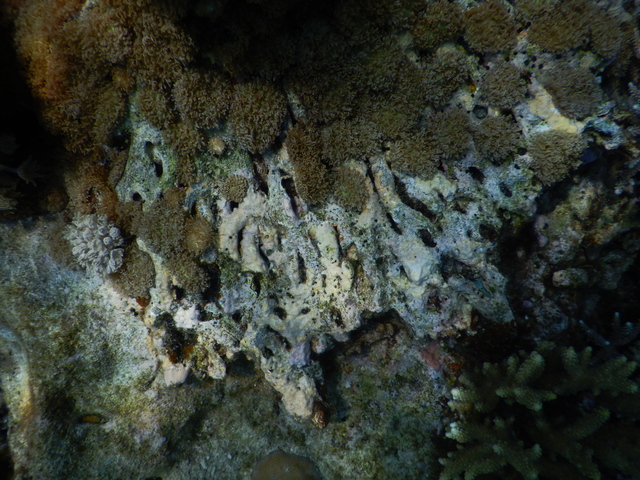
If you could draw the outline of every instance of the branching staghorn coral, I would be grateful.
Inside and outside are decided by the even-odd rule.
[[[499,363],[485,363],[481,369],[460,376],[460,385],[452,390],[453,400],[448,404],[460,418],[450,424],[446,435],[459,443],[457,449],[439,461],[445,466],[440,480],[464,478],[470,480],[484,474],[499,474],[503,478],[558,478],[599,480],[612,471],[637,476],[640,472],[640,464],[634,451],[637,447],[638,423],[640,416],[640,397],[635,379],[637,364],[622,355],[595,365],[591,347],[578,352],[572,347],[557,347],[549,343],[541,346],[538,351],[514,355]]]

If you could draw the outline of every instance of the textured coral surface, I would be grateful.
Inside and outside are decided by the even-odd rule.
[[[17,478],[82,478],[243,479],[291,461],[307,476],[330,479],[555,478],[590,461],[587,478],[635,475],[637,465],[576,432],[565,450],[543,443],[533,427],[515,449],[502,440],[519,435],[518,422],[532,422],[527,410],[542,411],[533,421],[551,430],[562,423],[562,409],[575,404],[602,432],[624,427],[625,438],[639,438],[634,397],[606,418],[598,384],[579,389],[564,403],[512,394],[509,374],[493,387],[499,397],[526,406],[505,418],[481,417],[454,401],[480,366],[529,361],[518,352],[582,352],[586,372],[616,362],[631,365],[638,360],[640,200],[640,40],[637,5],[625,1],[230,0],[6,0],[0,4],[0,78],[6,79],[0,116],[0,396],[0,457]],[[549,359],[540,391],[557,393],[568,367]],[[483,450],[495,452],[483,464],[471,465]]]

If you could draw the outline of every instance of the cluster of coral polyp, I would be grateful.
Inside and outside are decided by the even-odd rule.
[[[224,379],[226,362],[243,349],[255,357],[289,412],[325,425],[317,383],[323,373],[313,366],[322,353],[343,341],[373,313],[395,311],[419,337],[463,329],[479,317],[494,323],[513,319],[504,277],[497,265],[498,240],[534,217],[537,196],[546,185],[563,181],[584,160],[618,149],[624,163],[625,132],[614,119],[634,124],[632,93],[640,80],[637,53],[633,46],[638,20],[620,4],[605,8],[589,0],[554,2],[488,0],[483,2],[355,0],[333,1],[271,0],[236,1],[102,0],[72,1],[31,0],[5,3],[5,18],[13,23],[18,52],[45,124],[62,139],[68,159],[56,166],[69,196],[66,214],[104,215],[121,231],[125,243],[122,269],[110,279],[119,291],[150,304],[144,316],[165,364],[167,384],[183,381],[189,371]],[[187,346],[166,341],[168,330],[189,331],[172,337],[190,339]]]

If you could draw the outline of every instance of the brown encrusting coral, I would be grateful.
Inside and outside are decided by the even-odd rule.
[[[531,41],[554,53],[564,53],[572,49],[583,47],[590,41],[596,53],[608,59],[614,57],[620,49],[622,38],[620,22],[589,0],[569,0],[555,2],[554,6],[547,6],[538,13],[528,30],[528,36]]]
[[[500,0],[488,0],[470,9],[465,12],[465,25],[466,27],[465,38],[474,49],[482,53],[492,53],[504,51],[514,46],[517,40],[517,34],[516,25],[505,3]]]
[[[346,166],[338,168],[332,175],[333,187],[333,196],[338,204],[347,210],[355,211],[359,213],[363,211],[369,199],[369,192],[367,186],[368,181],[366,176],[356,169]]]
[[[221,76],[195,70],[187,70],[176,82],[173,89],[173,97],[176,107],[183,119],[192,123],[199,128],[213,128],[227,114],[231,98],[231,89],[228,81]]]
[[[272,144],[279,132],[286,113],[286,100],[283,94],[270,84],[263,82],[257,81],[255,82],[244,82],[235,86],[229,118],[237,143],[240,147],[254,153],[261,153]]]
[[[366,158],[377,150],[379,142],[374,124],[364,121],[348,121],[341,120],[332,123],[323,128],[321,138],[323,155],[326,159],[329,165],[336,166],[341,164],[347,160],[352,159]]]
[[[416,47],[423,50],[433,50],[443,43],[454,39],[463,32],[464,24],[464,20],[462,8],[457,4],[442,0],[427,4],[423,11],[416,16],[412,29],[413,40]]]
[[[429,179],[437,173],[441,162],[440,155],[440,149],[433,137],[420,133],[413,135],[393,143],[388,153],[388,158],[392,169],[405,173]]]
[[[529,139],[529,145],[528,149],[532,162],[532,167],[537,176],[543,183],[548,185],[564,179],[571,169],[575,168],[579,163],[582,155],[588,144],[581,135],[552,130],[548,130],[540,133],[533,134]]]
[[[480,157],[495,162],[502,162],[509,159],[515,155],[521,142],[522,136],[521,130],[518,124],[511,116],[498,115],[487,118],[480,122],[474,133],[474,140],[478,153]]]
[[[602,93],[599,85],[595,78],[588,69],[582,68],[575,68],[567,66],[557,66],[546,71],[541,74],[541,79],[544,86],[552,96],[555,104],[560,111],[565,115],[572,118],[581,119],[593,113],[596,108],[602,100]]]
[[[499,108],[505,109],[513,107],[523,100],[527,91],[527,83],[524,77],[524,73],[522,69],[508,62],[501,62],[492,66],[490,70],[484,74],[480,87],[480,93],[481,99],[485,101],[490,105]]]
[[[466,154],[471,145],[471,138],[469,118],[466,112],[461,107],[451,107],[441,112],[435,112],[427,118],[427,126],[429,129],[429,134],[433,137],[441,158],[447,160],[458,160]]]
[[[115,287],[125,295],[134,298],[149,298],[149,289],[155,285],[155,270],[151,259],[148,254],[142,251],[134,243],[127,246],[125,249],[122,268],[110,276],[114,282]]]
[[[244,199],[248,190],[249,184],[245,176],[238,175],[229,175],[221,187],[221,193],[224,198],[232,202],[241,203]]]

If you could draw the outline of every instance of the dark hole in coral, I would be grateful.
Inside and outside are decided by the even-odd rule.
[[[155,318],[153,324],[152,323],[153,328],[157,329],[164,328],[174,328],[175,324],[174,320],[171,314],[167,312],[163,312]]]
[[[232,212],[237,208],[239,204],[237,202],[233,201],[229,201],[228,204],[229,202],[230,211],[232,211]]]
[[[138,202],[142,200],[142,199],[141,195],[137,192],[134,192],[132,196],[132,200],[136,202]]]
[[[274,313],[278,318],[282,320],[286,320],[287,316],[287,314],[285,310],[281,307],[278,306],[273,309]]]
[[[220,269],[217,264],[204,264],[203,266],[206,273],[208,277],[207,288],[202,292],[203,300],[206,302],[217,302],[220,294],[220,289],[221,285],[220,276],[221,274]]]
[[[310,309],[306,307],[302,309],[300,313],[304,315],[308,314],[310,311]]]
[[[239,230],[237,236],[237,241],[236,243],[238,252],[241,252],[242,250],[242,246],[241,248],[243,237],[243,232],[244,228],[243,228]]]
[[[8,441],[9,417],[9,412],[6,404],[3,403],[0,407],[0,479],[12,479],[14,474],[14,465]],[[2,391],[0,388],[0,399],[5,398]]]
[[[397,193],[403,203],[414,210],[422,214],[424,217],[433,222],[435,222],[437,218],[436,214],[429,209],[426,204],[408,194],[405,184],[396,176],[394,174],[394,185]]]
[[[173,294],[174,298],[176,301],[180,301],[184,299],[185,297],[185,290],[182,288],[175,285],[172,285],[171,289],[172,289]]]
[[[388,213],[387,211],[386,216],[390,224],[393,231],[399,235],[403,234],[402,230],[399,226],[395,221],[389,212]]]
[[[263,193],[268,196],[269,195],[269,191],[267,179],[268,173],[268,169],[261,154],[255,154],[251,156],[253,163],[253,175],[257,185],[257,189]]]
[[[306,283],[307,280],[306,267],[304,260],[304,258],[298,252],[297,257],[297,263],[298,271],[299,283]]]
[[[429,231],[430,230],[424,229],[420,229],[417,233],[420,238],[424,244],[428,247],[433,248],[437,246],[437,244],[434,240],[433,237]]]
[[[467,212],[466,207],[465,209],[465,204],[460,202],[461,201],[456,201],[453,205],[453,209],[463,214],[466,214]]]
[[[261,346],[260,350],[263,356],[267,359],[269,359],[273,357],[274,356],[274,352],[269,348],[265,346]]]
[[[130,132],[122,130],[111,137],[111,142],[112,146],[119,151],[128,150],[130,143]]]
[[[502,182],[500,182],[499,185],[498,184],[501,193],[508,198],[512,197],[512,193],[510,189]]]
[[[371,167],[369,161],[364,161],[367,166],[366,174],[370,181],[373,188],[374,193],[377,194],[378,192],[375,179],[371,170]],[[389,149],[390,148],[386,147],[382,149],[385,151],[388,151]]]
[[[190,201],[190,205],[188,205],[190,215],[195,217],[197,214],[197,205],[195,201],[195,199],[190,199],[193,201]]]
[[[254,361],[249,358],[244,352],[240,352],[235,355],[227,366],[227,371],[230,376],[237,377],[242,377],[246,378],[255,376],[256,370]]]
[[[519,147],[517,151],[518,155],[526,155],[528,150],[524,147]]]
[[[269,269],[271,264],[269,259],[265,252],[263,246],[261,241],[258,247],[258,252],[261,258],[265,263],[267,269]]]
[[[408,274],[407,274],[405,269],[403,265],[400,265],[398,269],[400,273],[400,275],[405,277],[408,278],[409,278]]]
[[[443,277],[447,282],[452,275],[457,275],[469,280],[474,280],[477,276],[471,267],[466,265],[460,261],[452,257],[447,255],[443,255],[441,262],[441,273]]]
[[[298,215],[299,207],[295,199],[297,198],[297,193],[294,182],[292,178],[282,178],[281,184],[290,200],[292,209],[295,214]]]
[[[163,344],[172,363],[181,362],[188,354],[195,344],[198,335],[192,331],[187,331],[176,328],[175,325],[167,328],[163,337]]]
[[[365,312],[362,316],[363,321],[363,325],[351,333],[350,340],[342,346],[342,352],[347,355],[366,355],[372,346],[380,342],[392,340],[400,331],[411,333],[410,329],[395,310],[391,310],[386,312],[375,314]]]
[[[336,309],[331,309],[330,316],[331,314],[331,321],[339,328],[344,328],[344,324],[340,311]]]
[[[479,105],[475,105],[473,109],[473,114],[476,118],[480,119],[484,119],[487,115],[488,111],[487,107]]]
[[[492,227],[485,224],[480,224],[479,228],[479,232],[482,238],[484,238],[484,239],[492,242],[496,240],[498,236],[498,232]]]
[[[467,169],[467,171],[471,176],[473,179],[477,181],[482,183],[484,181],[485,177],[481,170],[476,167],[472,166]]]
[[[252,283],[251,287],[252,289],[256,294],[256,296],[259,296],[261,291],[261,285],[260,280],[258,275],[254,275],[252,279]]]
[[[274,348],[277,349],[283,348],[288,351],[291,350],[291,345],[287,339],[280,332],[268,326],[263,329],[264,336],[263,334],[262,340],[263,346],[267,347],[269,345]]]
[[[231,316],[232,320],[236,323],[238,324],[241,322],[242,318],[242,313],[239,311],[235,311]]]
[[[162,163],[157,161],[153,161],[152,163],[154,170],[154,175],[159,178],[162,177],[163,173],[163,168]]]

